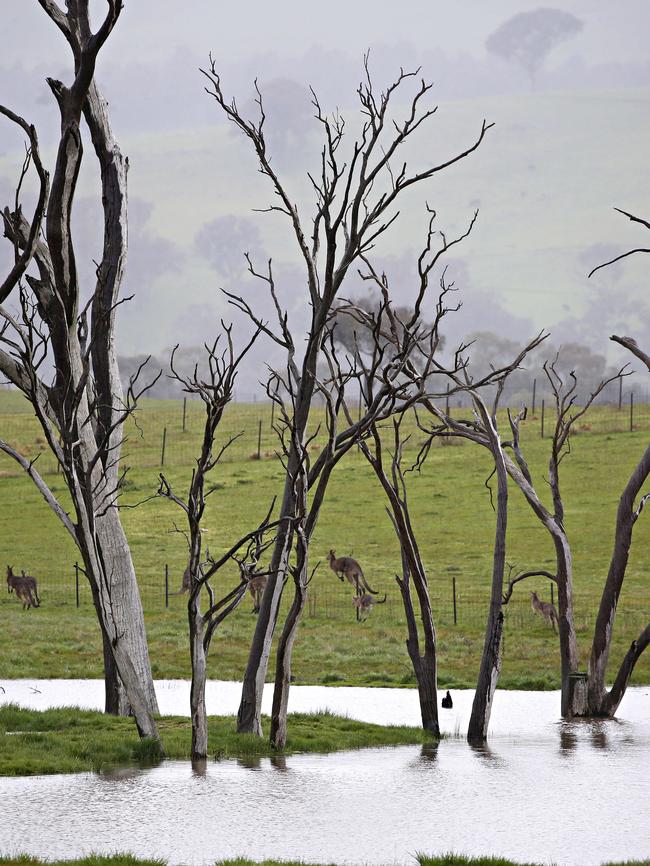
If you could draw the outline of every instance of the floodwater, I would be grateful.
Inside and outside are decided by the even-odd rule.
[[[488,749],[471,749],[462,738],[445,739],[436,747],[403,747],[269,759],[208,761],[203,768],[174,760],[152,769],[130,769],[108,774],[85,774],[0,779],[0,851],[60,858],[121,851],[197,866],[234,856],[362,864],[413,864],[415,851],[436,854],[451,850],[469,855],[496,854],[516,860],[582,866],[650,856],[650,820],[648,772],[650,765],[650,688],[630,688],[615,720],[565,723],[558,719],[558,693],[498,692],[493,713],[493,732]],[[361,719],[384,723],[418,723],[417,697],[413,690],[293,687],[291,710],[306,711],[328,708]],[[73,681],[3,681],[0,700],[41,707],[63,704],[102,707],[102,683]],[[187,683],[171,681],[157,683],[162,713],[187,713]],[[453,711],[440,711],[444,731],[465,732],[472,696],[471,691],[455,691]],[[209,713],[230,713],[237,708],[239,685],[211,682],[208,694]]]

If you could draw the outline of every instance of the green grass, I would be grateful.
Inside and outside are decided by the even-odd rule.
[[[399,593],[393,577],[399,568],[399,551],[376,480],[360,455],[348,456],[334,473],[312,547],[312,563],[322,560],[310,588],[310,602],[298,634],[292,671],[297,684],[413,686],[414,679],[405,647],[406,631]],[[439,642],[440,687],[473,687],[481,653],[490,582],[494,519],[484,481],[491,469],[486,454],[465,443],[457,447],[435,447],[422,473],[408,475],[410,501],[429,580]],[[31,483],[0,454],[0,568],[8,564],[38,576],[43,606],[23,613],[14,596],[0,592],[0,627],[7,652],[0,654],[0,678],[102,676],[101,642],[87,587],[81,580],[81,608],[75,608],[73,565],[78,553]],[[585,665],[600,591],[607,571],[617,502],[626,479],[648,442],[647,430],[606,435],[591,428],[574,437],[571,456],[562,465],[566,519],[574,554],[576,627]],[[183,515],[168,502],[156,500],[122,513],[141,587],[154,674],[158,679],[190,677],[185,598],[172,595],[168,610],[164,605],[164,565],[169,563],[170,589],[178,588],[186,561],[184,540],[172,527]],[[225,550],[236,536],[257,523],[282,485],[282,471],[275,459],[249,460],[250,443],[217,469],[212,480],[219,488],[208,501],[205,539],[213,555]],[[534,588],[548,599],[548,588],[540,581],[518,586],[506,613],[504,664],[499,686],[506,688],[556,688],[559,684],[558,646],[552,631],[530,609],[528,590]],[[126,449],[133,467],[125,500],[134,504],[156,491],[158,467],[154,466],[163,423],[168,425],[168,442],[186,436],[186,448],[169,452],[168,478],[179,492],[187,486],[199,422],[195,406],[188,413],[188,432],[182,434],[179,403],[146,400],[139,417],[146,439],[133,438]],[[650,597],[644,554],[650,541],[650,519],[645,511],[635,528],[634,546],[619,608],[611,660],[615,666],[647,620]],[[507,559],[518,568],[552,567],[555,558],[550,541],[515,488],[511,490]],[[215,634],[207,672],[211,678],[242,679],[254,624],[249,597]],[[372,587],[389,596],[386,604],[376,607],[365,624],[356,623],[349,587],[340,583],[326,565],[329,548],[358,558]],[[33,453],[36,443],[25,414],[1,414],[5,399],[15,403],[15,394],[0,391],[0,432],[13,442],[23,436],[26,453]],[[539,438],[538,418],[524,429],[524,444],[540,492],[548,491],[544,481],[548,442]],[[267,407],[234,405],[227,419],[227,431],[247,429]],[[644,654],[634,673],[634,683],[650,683],[650,653]],[[64,503],[67,497],[61,479],[52,473],[45,477]],[[238,578],[233,568],[221,577],[216,591],[231,588]],[[457,582],[458,624],[453,624],[452,577]],[[285,611],[290,601],[290,590],[283,601]]]
[[[87,771],[102,771],[130,765],[151,765],[158,762],[159,755],[152,741],[139,740],[131,719],[71,708],[59,708],[40,712],[7,705],[0,708],[0,776],[18,776]],[[208,752],[213,759],[236,758],[243,761],[255,761],[262,757],[305,752],[327,753],[340,750],[422,743],[431,741],[431,735],[416,727],[372,725],[322,711],[317,714],[289,714],[287,748],[280,753],[271,748],[266,738],[237,734],[233,716],[209,717]],[[160,717],[158,724],[166,757],[178,759],[190,758],[191,724],[188,717]]]
[[[27,856],[20,856],[16,858],[0,858],[0,866],[165,866],[165,860],[145,860],[122,854],[116,854],[108,857],[93,855],[76,860],[45,861]],[[450,854],[433,857],[419,854],[414,858],[420,866],[541,866],[541,864],[521,863],[497,857],[466,857],[462,855]],[[216,861],[215,866],[303,866],[304,861],[269,860],[255,861],[243,858]],[[603,866],[650,866],[650,860],[636,861],[603,864]]]

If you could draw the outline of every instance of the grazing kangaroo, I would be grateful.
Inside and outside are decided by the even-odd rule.
[[[540,600],[535,591],[531,591],[531,603],[533,611],[541,614],[546,622],[552,626],[554,632],[557,633],[556,624],[558,621],[558,615],[554,605],[549,602],[545,602]]]
[[[267,584],[268,579],[267,575],[260,575],[250,579],[248,583],[248,588],[253,599],[254,605],[252,613],[258,614],[260,610],[260,606],[262,595]]]
[[[361,594],[361,587],[369,593],[373,595],[378,595],[378,592],[372,589],[368,584],[364,576],[360,565],[355,559],[346,556],[337,558],[333,549],[329,550],[328,559],[330,567],[337,575],[342,582],[346,579],[355,587],[357,594]]]
[[[358,622],[365,622],[375,604],[383,604],[386,600],[386,593],[382,600],[376,599],[372,595],[364,594],[357,594],[352,598],[353,604],[356,608],[356,617]],[[365,617],[361,617],[365,612]]]
[[[23,571],[21,576],[14,575],[12,566],[7,566],[7,577],[8,593],[14,592],[23,605],[23,610],[27,608],[40,606],[40,601],[37,590],[37,582],[34,577],[27,575]]]

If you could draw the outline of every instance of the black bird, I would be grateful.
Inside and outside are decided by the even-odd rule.
[[[453,707],[453,702],[449,690],[447,690],[445,697],[443,697],[441,704],[443,708],[449,709]]]

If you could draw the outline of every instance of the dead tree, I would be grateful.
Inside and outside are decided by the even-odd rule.
[[[71,85],[47,79],[60,111],[61,129],[52,183],[42,161],[35,128],[5,107],[0,112],[24,130],[30,143],[14,205],[3,210],[4,232],[15,250],[15,263],[0,288],[0,306],[13,295],[16,310],[0,307],[0,372],[22,392],[31,403],[67,485],[74,508],[74,517],[66,512],[34,465],[3,440],[0,447],[24,468],[79,548],[103,635],[107,711],[117,713],[133,712],[140,734],[158,738],[152,715],[157,709],[140,598],[129,548],[116,507],[123,477],[119,468],[124,422],[134,410],[139,391],[134,381],[125,396],[120,385],[115,350],[115,323],[127,249],[126,162],[110,128],[107,105],[93,80],[97,55],[113,30],[122,9],[121,0],[108,0],[108,13],[98,30],[92,33],[87,0],[68,0],[66,13],[52,0],[38,0],[48,16],[64,34],[74,57],[74,79]],[[82,156],[81,118],[83,114],[101,171],[104,222],[104,247],[89,301],[82,307],[71,229],[71,213]],[[21,184],[31,160],[39,179],[38,201],[30,220],[25,217],[20,206]],[[46,381],[46,369],[54,367],[53,382]],[[33,262],[39,275],[27,272]]]
[[[257,337],[258,331],[239,354],[235,352],[232,339],[232,327],[223,325],[223,350],[219,336],[206,350],[207,370],[202,375],[196,367],[192,375],[183,376],[174,365],[175,348],[170,361],[171,375],[187,393],[200,397],[206,410],[201,448],[192,472],[187,497],[183,499],[175,493],[167,478],[161,473],[158,494],[172,501],[182,509],[187,523],[187,531],[179,529],[187,541],[189,562],[186,572],[189,578],[188,610],[189,642],[192,673],[190,696],[192,727],[191,760],[200,760],[206,758],[208,745],[205,694],[208,654],[212,638],[217,628],[238,606],[245,596],[250,581],[264,574],[257,569],[263,554],[272,542],[266,536],[276,525],[270,521],[273,504],[257,528],[245,534],[230,546],[225,554],[215,560],[202,550],[202,524],[207,499],[217,488],[213,485],[206,490],[206,482],[228,448],[237,437],[230,438],[219,448],[215,450],[215,438],[225,410],[232,398],[238,367]],[[238,564],[240,579],[238,585],[217,601],[210,581],[217,576],[223,567],[234,562]]]
[[[550,488],[552,507],[547,507],[538,493],[521,443],[520,428],[527,415],[525,407],[515,416],[508,412],[510,438],[502,444],[514,455],[505,454],[504,461],[507,473],[519,488],[535,515],[550,535],[555,551],[555,571],[526,571],[510,579],[504,594],[504,603],[508,602],[517,583],[532,576],[543,576],[555,583],[558,593],[558,623],[561,678],[561,713],[563,717],[602,715],[614,715],[635,664],[650,639],[650,628],[646,628],[632,645],[624,660],[611,692],[607,692],[604,681],[615,614],[627,563],[633,527],[646,501],[645,495],[637,502],[638,495],[650,469],[650,449],[646,450],[625,488],[618,510],[614,551],[595,629],[589,673],[581,673],[576,635],[573,593],[573,559],[569,535],[565,524],[560,469],[561,463],[570,452],[570,436],[574,426],[609,382],[628,374],[623,369],[610,379],[602,381],[579,408],[575,405],[578,380],[573,375],[564,383],[553,361],[545,363],[545,370],[555,400],[556,420],[551,439],[547,481]],[[450,420],[453,433],[485,445],[485,438],[474,421]]]
[[[587,700],[589,713],[598,716],[613,716],[621,701],[636,663],[650,642],[650,622],[632,643],[622,662],[611,689],[607,690],[605,680],[617,607],[625,575],[632,542],[633,529],[650,495],[647,493],[638,498],[650,472],[650,446],[645,451],[631,475],[620,497],[616,520],[613,551],[596,621],[587,678]],[[610,339],[628,350],[650,370],[650,357],[632,337],[612,335]],[[596,271],[633,254],[650,252],[649,248],[634,248],[593,269],[589,277]],[[650,229],[650,222],[617,208],[616,209],[631,221]]]
[[[299,447],[295,423],[296,390],[290,374],[281,383],[275,373],[267,390],[278,406],[278,428],[284,466],[288,467],[292,451],[300,454],[298,469],[292,480],[295,499],[295,563],[288,568],[294,583],[294,597],[278,641],[270,739],[275,748],[283,748],[286,743],[287,710],[291,675],[291,657],[298,626],[306,604],[308,586],[316,568],[309,569],[309,547],[325,497],[332,471],[342,458],[368,434],[373,425],[414,404],[423,392],[426,373],[420,376],[416,384],[403,380],[404,369],[414,347],[412,342],[407,342],[385,360],[386,346],[379,348],[370,365],[371,375],[378,377],[381,370],[381,380],[360,416],[354,421],[346,396],[351,385],[355,395],[359,377],[356,359],[347,358],[343,364],[337,354],[333,330],[328,323],[321,348],[321,356],[325,364],[323,378],[315,377],[315,386],[325,405],[326,444],[312,464],[309,448],[312,438],[318,434],[318,428],[306,439],[304,447]]]
[[[453,368],[447,369],[446,374],[454,389],[463,389],[472,398],[473,416],[468,419],[458,419],[450,416],[435,399],[428,395],[422,400],[422,405],[434,422],[428,425],[419,419],[418,426],[429,435],[418,457],[417,466],[422,465],[435,438],[442,436],[466,438],[486,448],[492,456],[497,484],[496,516],[490,600],[483,649],[467,734],[468,742],[481,743],[487,739],[491,711],[501,669],[503,625],[504,619],[503,604],[508,602],[504,594],[504,579],[506,560],[506,539],[508,508],[508,475],[507,460],[498,427],[497,412],[500,398],[508,376],[520,367],[527,354],[537,347],[546,336],[542,332],[528,343],[512,363],[491,372],[488,377],[476,382],[472,379],[468,359],[464,356],[467,346],[460,346],[455,355]],[[481,390],[490,385],[496,386],[495,395],[490,406]]]
[[[316,211],[308,227],[292,202],[292,198],[273,167],[264,133],[265,115],[261,92],[257,92],[259,120],[246,120],[234,101],[226,101],[214,63],[205,71],[208,93],[254,148],[261,173],[270,181],[276,201],[267,209],[287,217],[305,272],[311,316],[309,331],[299,345],[305,349],[298,354],[269,272],[268,282],[282,325],[278,334],[266,327],[262,329],[284,349],[292,385],[292,433],[289,453],[286,460],[286,479],[280,511],[280,528],[271,561],[269,580],[264,594],[246,670],[238,719],[238,731],[261,733],[260,714],[262,694],[279,607],[294,538],[295,520],[300,509],[295,481],[300,474],[318,368],[327,323],[349,268],[371,249],[399,216],[394,206],[404,190],[425,181],[469,155],[480,145],[490,125],[484,122],[476,139],[467,149],[421,171],[410,172],[403,161],[393,170],[399,149],[436,111],[422,107],[431,87],[423,80],[417,87],[402,121],[392,118],[394,100],[417,74],[401,71],[394,82],[381,94],[374,88],[365,59],[366,79],[358,88],[362,117],[361,133],[344,157],[347,140],[344,120],[337,114],[327,117],[314,95],[315,116],[325,134],[319,174],[309,176],[316,198]],[[260,325],[259,319],[243,298],[231,296],[231,301]],[[357,435],[358,427],[347,433],[348,438]]]

